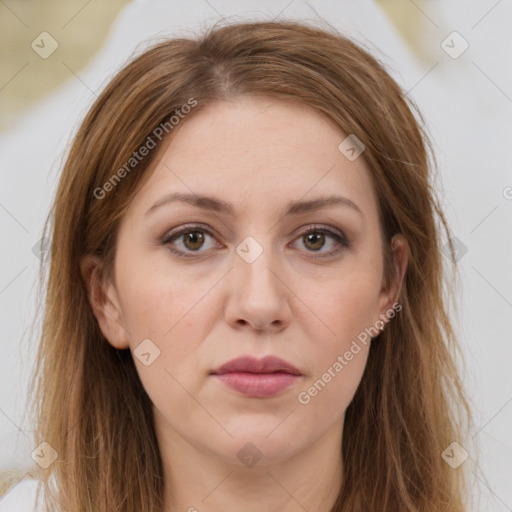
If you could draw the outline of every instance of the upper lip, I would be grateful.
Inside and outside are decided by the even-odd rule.
[[[219,375],[227,373],[241,372],[256,373],[273,373],[277,372],[288,373],[294,375],[301,375],[300,371],[290,363],[276,356],[267,356],[260,359],[250,356],[243,356],[232,360],[224,364],[212,372],[212,374]]]

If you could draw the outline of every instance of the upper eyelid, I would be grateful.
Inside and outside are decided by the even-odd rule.
[[[162,237],[163,240],[172,238],[178,236],[180,236],[188,230],[193,231],[193,230],[204,231],[212,236],[217,237],[216,231],[205,225],[199,223],[197,224],[192,223],[190,224],[184,224],[166,232]],[[300,232],[295,236],[299,236],[310,231],[316,230],[320,231],[325,230],[327,234],[331,233],[337,235],[346,240],[348,240],[343,231],[337,228],[329,226],[324,226],[317,223],[311,223],[299,228]]]
[[[196,230],[205,232],[211,236],[216,238],[217,236],[215,231],[210,228],[205,226],[201,224],[186,224],[178,227],[168,231],[162,236],[162,241],[169,240],[182,235],[187,232]]]

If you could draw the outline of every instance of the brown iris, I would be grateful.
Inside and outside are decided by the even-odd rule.
[[[191,231],[183,235],[184,243],[187,248],[191,250],[195,250],[200,249],[204,242],[204,233],[197,231]]]
[[[305,245],[309,248],[316,251],[322,248],[325,242],[325,235],[321,233],[309,233],[305,235],[304,234],[303,238]],[[308,245],[309,242],[312,245]]]

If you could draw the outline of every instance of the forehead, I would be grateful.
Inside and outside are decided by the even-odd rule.
[[[376,212],[375,196],[369,170],[363,157],[351,161],[337,148],[347,136],[325,115],[305,105],[264,98],[245,98],[234,101],[218,101],[182,121],[171,142],[162,154],[151,177],[134,201],[148,207],[168,192],[181,192],[213,195],[241,207],[251,208],[251,201],[257,207],[280,205],[300,198],[307,199],[338,193],[342,194],[361,206],[370,215]]]

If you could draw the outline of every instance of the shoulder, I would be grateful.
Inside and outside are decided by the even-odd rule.
[[[4,496],[0,497],[0,512],[45,512],[42,502],[42,492],[39,499],[38,507],[36,509],[36,497],[37,497],[39,481],[33,478],[27,477],[11,487]]]

